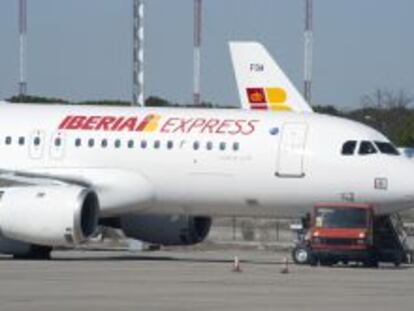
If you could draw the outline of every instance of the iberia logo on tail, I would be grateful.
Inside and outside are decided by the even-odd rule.
[[[281,88],[275,87],[270,88],[246,88],[248,100],[250,105],[250,108],[254,110],[261,110],[284,111],[291,111],[292,109],[287,103],[287,94],[285,90]]]

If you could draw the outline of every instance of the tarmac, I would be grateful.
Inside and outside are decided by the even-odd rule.
[[[132,253],[125,251],[61,251],[53,253],[53,261],[19,261],[0,256],[0,311],[29,310],[155,310],[159,311],[208,310],[322,310],[412,310],[414,305],[414,266],[404,266],[398,269],[390,265],[382,266],[378,269],[369,269],[358,267],[313,267],[289,265],[289,273],[281,274],[283,258],[288,254],[262,250],[217,250],[207,251],[179,249],[181,250]],[[241,273],[232,272],[233,259],[237,255],[241,261]]]

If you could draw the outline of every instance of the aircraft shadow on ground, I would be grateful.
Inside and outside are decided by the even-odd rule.
[[[143,262],[153,262],[157,261],[162,262],[178,262],[220,264],[227,264],[231,265],[235,260],[231,258],[220,259],[214,258],[191,258],[176,256],[160,255],[162,256],[150,255],[122,255],[122,254],[115,256],[111,255],[105,256],[99,256],[91,254],[90,256],[70,257],[58,256],[60,257],[53,257],[53,253],[50,262],[109,262],[124,261],[132,262],[136,261]],[[409,270],[414,269],[414,264],[404,265],[397,267],[391,264],[382,265],[378,268],[371,268],[356,264],[350,264],[348,265],[338,265],[330,267],[317,266],[310,268],[315,270],[322,269],[360,269],[383,270]],[[263,265],[278,265],[280,266],[285,264],[285,262],[280,260],[260,260],[248,259],[246,260],[240,259],[240,264]],[[0,257],[1,262],[9,261],[26,262],[41,261],[43,260],[16,259],[4,256],[6,257]],[[299,268],[305,266],[296,265],[290,261],[288,265],[292,268]]]

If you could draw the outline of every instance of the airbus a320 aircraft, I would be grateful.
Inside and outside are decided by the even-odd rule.
[[[224,110],[92,107],[9,104],[5,102],[0,105],[0,153],[1,181],[12,181],[13,186],[0,188],[0,223],[1,235],[0,252],[20,257],[48,257],[53,246],[74,246],[87,240],[94,232],[98,223],[123,229],[127,236],[150,242],[172,245],[195,244],[207,236],[213,216],[271,216],[298,217],[306,214],[316,202],[327,201],[335,202],[348,201],[367,202],[377,205],[379,213],[388,213],[412,207],[413,201],[414,165],[399,153],[387,138],[375,130],[356,122],[314,113],[261,45],[254,43],[232,43],[231,48],[243,106],[254,109]]]

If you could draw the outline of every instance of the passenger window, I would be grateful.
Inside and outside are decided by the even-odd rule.
[[[238,142],[234,142],[236,143],[233,143],[233,149],[234,151],[238,151],[240,148],[240,144]]]
[[[391,155],[400,155],[399,151],[390,143],[386,142],[383,142],[375,141],[375,144],[378,148],[381,153]]]
[[[155,149],[159,149],[161,145],[160,141],[159,140],[155,140],[157,141],[154,141],[154,147]]]
[[[344,143],[342,147],[342,155],[353,155],[355,151],[357,143],[356,141],[348,141]]]
[[[377,153],[377,151],[374,146],[370,141],[362,141],[359,148],[359,154],[362,155],[367,155]]]
[[[207,150],[212,150],[213,148],[213,143],[211,142],[207,142],[206,147]]]
[[[61,137],[60,139],[59,137],[54,140],[54,145],[57,147],[61,146]]]
[[[12,138],[9,136],[8,135],[5,139],[5,143],[6,145],[10,145],[12,142]]]
[[[193,144],[193,149],[195,150],[199,150],[200,146],[200,143],[197,141],[196,140]]]
[[[226,149],[226,143],[225,142],[221,142],[219,146],[219,147],[221,151],[225,151]]]
[[[101,147],[104,148],[106,148],[108,146],[108,142],[107,139],[102,139],[101,143]]]
[[[117,141],[116,139],[114,144],[115,148],[120,148],[121,146],[121,142],[118,138]]]
[[[18,144],[20,145],[24,145],[25,143],[25,138],[23,137],[19,137]]]
[[[168,141],[167,144],[167,149],[171,150],[172,148],[173,150],[173,145],[174,147],[173,142],[174,141]]]
[[[142,149],[146,149],[147,147],[147,141],[146,140],[142,140],[140,146],[141,144],[141,147]]]
[[[81,139],[79,138],[78,137],[75,141],[75,145],[76,147],[80,147],[81,145]]]
[[[88,145],[90,148],[94,147],[95,143],[94,139],[89,139],[88,144]]]
[[[36,146],[40,145],[41,139],[40,141],[40,137],[35,137],[33,141],[33,144]]]
[[[128,148],[133,148],[134,146],[134,141],[133,140],[129,140],[128,143]]]

